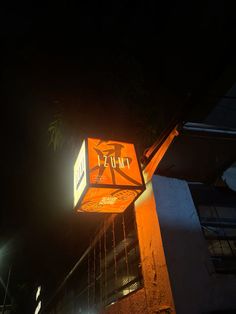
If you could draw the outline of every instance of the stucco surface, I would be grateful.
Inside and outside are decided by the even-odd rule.
[[[177,314],[198,314],[218,310],[236,309],[236,276],[232,275],[215,274],[214,268],[210,260],[206,242],[202,232],[197,212],[192,199],[187,182],[186,181],[158,176],[154,176],[153,181],[153,187],[157,208],[157,212],[161,229],[162,236],[166,260]]]
[[[111,305],[105,308],[100,314],[148,314],[146,306],[145,296],[144,289],[140,289],[134,293]]]

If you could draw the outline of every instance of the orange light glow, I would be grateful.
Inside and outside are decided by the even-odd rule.
[[[104,141],[104,140],[88,138],[85,144],[83,144],[74,168],[75,173],[74,186],[74,204],[77,211],[94,212],[105,212],[116,213],[123,212],[138,196],[145,188],[142,175],[136,155],[135,149],[133,144],[115,141]],[[85,154],[87,162],[83,162]]]

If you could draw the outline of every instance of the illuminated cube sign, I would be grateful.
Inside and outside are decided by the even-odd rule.
[[[89,138],[83,142],[74,166],[74,206],[77,211],[92,212],[107,212],[116,213],[123,212],[142,192],[145,188],[143,178],[137,158],[134,145],[129,143],[114,141],[107,141],[99,139]]]

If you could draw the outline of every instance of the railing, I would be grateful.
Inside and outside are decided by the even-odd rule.
[[[89,248],[84,255],[80,262],[66,278],[51,301],[46,313],[97,313],[103,308],[110,304],[115,302],[142,287],[142,276],[135,217],[134,216],[134,209],[131,205],[124,213],[110,216],[103,224],[91,243]]]

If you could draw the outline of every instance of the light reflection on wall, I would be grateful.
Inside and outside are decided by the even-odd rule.
[[[41,287],[39,286],[37,289],[36,296],[36,300],[37,300],[39,296],[41,291]]]
[[[38,314],[41,308],[41,302],[40,300],[35,310],[35,314]]]

